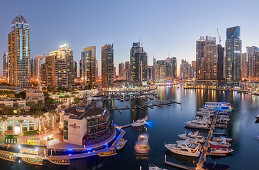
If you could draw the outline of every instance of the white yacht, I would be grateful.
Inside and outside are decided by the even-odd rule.
[[[230,142],[233,140],[231,138],[221,137],[213,137],[211,141],[214,142]]]
[[[147,154],[149,152],[150,148],[148,141],[148,134],[140,134],[138,137],[138,139],[134,147],[135,151],[140,154]]]
[[[191,132],[187,134],[187,133],[182,134],[178,135],[180,139],[184,139],[182,140],[189,139],[197,139],[199,143],[204,143],[205,141],[205,139],[202,134],[198,133],[200,132],[198,131],[194,132]]]
[[[198,139],[196,138],[187,138],[189,139],[181,140],[176,141],[177,144],[185,142],[193,144],[199,144],[200,143]]]
[[[133,120],[132,127],[136,127],[143,126],[147,124],[147,120],[148,118],[146,115],[144,118],[140,119],[135,122]]]
[[[257,120],[259,120],[259,114],[257,114],[256,117]]]
[[[189,121],[185,122],[186,126],[186,127],[190,128],[201,129],[209,129],[209,125],[206,121],[202,120],[191,120],[193,121]]]
[[[199,157],[200,153],[200,145],[188,143],[189,142],[182,142],[178,144],[165,144],[165,147],[172,152],[176,154],[187,156],[194,157]]]
[[[198,116],[214,116],[214,114],[209,111],[197,111],[196,114]]]

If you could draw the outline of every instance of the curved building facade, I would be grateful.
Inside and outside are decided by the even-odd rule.
[[[11,30],[11,31],[8,36],[8,82],[13,85],[18,86],[24,87],[28,85],[30,80],[31,71],[30,66],[31,68],[30,59],[30,32],[29,25],[25,18],[21,15],[19,15],[12,21]]]

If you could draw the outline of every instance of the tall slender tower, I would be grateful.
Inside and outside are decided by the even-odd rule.
[[[90,46],[83,49],[85,50],[81,53],[80,68],[80,76],[84,83],[92,86],[95,85],[96,81],[96,46]]]
[[[205,44],[205,40],[204,36],[201,36],[199,40],[196,41],[196,79],[199,80],[204,80],[205,78],[205,67],[204,69],[205,57],[204,50]]]
[[[21,15],[19,15],[12,21],[11,30],[11,31],[8,36],[8,73],[9,75],[8,82],[13,85],[24,87],[28,85],[29,85],[30,77],[31,73],[30,54],[30,32],[29,25],[25,18]]]
[[[140,42],[136,42],[138,43],[133,43],[133,47],[131,48],[130,55],[130,73],[131,81],[137,84],[139,84],[143,81],[147,81],[147,54],[144,50],[143,47],[140,46]]]
[[[226,78],[226,82],[229,84],[237,84],[241,79],[241,62],[242,50],[242,46],[240,38],[240,27],[239,26],[228,28],[227,27],[226,34],[226,38],[227,36],[225,48],[226,52],[225,63]]]
[[[35,62],[36,72],[36,79],[39,81],[41,81],[40,73],[42,64],[44,64],[46,59],[45,55],[38,55],[36,58],[36,64]]]
[[[101,62],[102,68],[102,85],[105,87],[111,87],[113,83],[114,77],[117,75],[114,75],[114,67],[113,50],[113,44],[107,44],[102,47],[101,52],[102,64]]]
[[[8,54],[6,51],[3,55],[3,77],[8,78]]]

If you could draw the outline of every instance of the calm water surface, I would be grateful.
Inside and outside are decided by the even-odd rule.
[[[235,150],[231,156],[224,158],[215,158],[207,157],[207,162],[224,164],[229,165],[231,169],[258,169],[259,165],[259,142],[256,138],[259,134],[259,123],[255,123],[255,116],[259,111],[259,97],[248,94],[239,94],[236,92],[225,92],[209,90],[196,90],[179,88],[172,86],[162,86],[157,89],[158,95],[162,98],[159,100],[174,100],[182,102],[182,104],[172,104],[171,106],[155,107],[152,109],[148,108],[143,110],[139,109],[132,112],[127,110],[120,113],[116,110],[111,114],[114,123],[118,125],[124,125],[147,115],[149,118],[149,124],[144,128],[125,128],[126,134],[124,138],[128,140],[126,147],[116,156],[108,158],[103,158],[95,157],[77,160],[72,161],[71,166],[66,169],[75,170],[92,170],[103,169],[121,170],[126,169],[135,170],[142,166],[142,169],[148,169],[148,165],[152,164],[169,169],[175,169],[164,164],[164,155],[167,154],[167,159],[173,162],[184,164],[190,166],[194,166],[198,159],[176,155],[169,152],[164,146],[164,142],[174,142],[179,139],[177,135],[186,131],[184,122],[193,119],[198,108],[202,106],[207,101],[226,101],[231,103],[234,109],[231,115],[231,120],[228,128],[226,132],[229,137],[233,138],[232,147]],[[150,153],[146,157],[137,155],[134,150],[134,146],[138,136],[141,132],[149,134],[149,142],[151,149]],[[121,102],[117,100],[109,104],[119,107],[125,107],[125,105],[145,104],[146,102],[151,103],[156,101],[150,101],[140,100]],[[12,164],[2,161],[0,163],[6,169],[34,169],[36,168],[29,166]],[[47,167],[49,169],[64,169],[64,168]],[[45,167],[37,169],[47,169]]]

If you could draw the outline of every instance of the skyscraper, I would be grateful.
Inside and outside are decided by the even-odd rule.
[[[192,69],[193,73],[192,77],[195,78],[196,76],[196,61],[192,61],[192,62],[191,66],[193,70]]]
[[[217,67],[217,73],[218,71],[217,76],[218,81],[223,81],[224,79],[224,49],[219,43],[217,46],[217,54],[218,58]]]
[[[30,56],[30,32],[29,25],[25,18],[21,15],[18,15],[12,22],[11,31],[8,36],[8,73],[9,77],[8,82],[13,85],[18,85],[22,87],[29,85],[30,77],[31,73]]]
[[[3,77],[8,78],[8,53],[4,53],[3,56]]]
[[[73,52],[67,43],[65,44],[60,45],[60,48],[54,51],[50,52],[49,56],[54,56],[56,72],[56,76],[57,84],[58,87],[63,86],[70,86],[74,84],[74,81],[76,77],[76,72],[75,72],[73,56]]]
[[[238,26],[235,27],[227,28],[226,33],[226,42],[225,46],[226,54],[225,60],[226,82],[229,84],[237,84],[241,79],[241,63],[242,47],[242,43],[240,39],[240,27]]]
[[[153,64],[155,64],[154,68],[155,66],[155,80],[158,81],[163,81],[167,79],[172,79],[174,73],[175,73],[173,69],[174,69],[176,68],[171,68],[177,63],[173,63],[176,62],[172,59],[174,58],[168,58],[164,60],[155,60],[156,63]]]
[[[177,77],[177,61],[176,57],[172,57],[171,59],[172,71],[172,78],[176,79]]]
[[[255,46],[251,46],[253,47],[247,47],[247,51],[248,67],[247,74],[248,80],[253,81],[259,81],[259,69],[258,71],[259,67],[259,48]]]
[[[147,79],[147,54],[144,50],[143,47],[140,46],[140,42],[136,42],[138,43],[133,43],[133,47],[131,48],[130,55],[130,73],[131,81],[137,84],[139,84],[143,81],[146,81]]]
[[[114,67],[113,50],[113,44],[106,44],[101,48],[102,68],[102,85],[105,87],[111,87],[113,83],[114,79],[116,75],[114,75]]]
[[[124,63],[122,62],[120,63],[119,64],[119,75],[120,79],[123,79],[124,76],[123,75],[125,67],[124,69]]]
[[[125,68],[123,72],[123,80],[129,81],[130,77],[129,74],[130,76],[130,63],[131,62],[127,61],[125,63]]]
[[[96,79],[96,46],[90,46],[83,49],[85,50],[81,53],[80,68],[80,77],[84,83],[92,86],[95,85]]]
[[[204,52],[205,40],[204,36],[201,36],[199,40],[196,41],[196,79],[199,80],[204,80],[205,78],[205,72],[204,68],[205,69],[204,65],[205,59]]]
[[[242,64],[241,71],[241,76],[242,80],[246,80],[247,78],[248,69],[247,65],[248,67],[247,62],[247,53],[243,53],[242,55],[241,66]]]
[[[204,80],[217,80],[217,59],[218,61],[217,52],[216,41],[216,37],[214,37],[206,36],[204,48],[204,56],[205,62],[203,66],[204,66],[204,70],[205,74]]]
[[[186,79],[191,78],[191,66],[186,60],[182,60],[180,66],[180,78],[182,79]]]
[[[56,64],[56,58],[53,54],[52,56],[47,56],[45,60],[45,63],[41,65],[41,75],[40,75],[42,83],[46,85],[46,86],[57,87],[58,85],[57,78],[56,74],[58,70],[57,71]]]
[[[39,81],[41,81],[40,73],[42,64],[44,64],[46,59],[45,55],[38,55],[36,58],[36,65],[35,63],[36,67],[36,79]]]
[[[201,36],[199,40],[196,41],[196,79],[199,80],[216,80],[217,78],[217,64],[218,60],[216,43],[216,39],[215,37],[205,36],[207,37]]]

